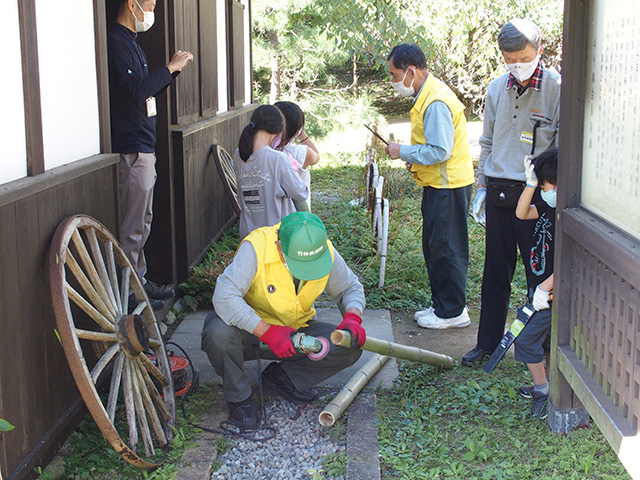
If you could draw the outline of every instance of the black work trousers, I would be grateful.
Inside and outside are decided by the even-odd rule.
[[[514,208],[496,207],[491,200],[490,194],[486,196],[486,232],[485,243],[486,247],[484,271],[482,283],[481,298],[481,310],[479,328],[477,338],[477,346],[485,351],[493,351],[503,337],[511,290],[511,284],[515,271],[519,249],[525,267],[527,282],[531,277],[529,254],[533,239],[533,233],[536,220],[521,220],[516,217]],[[541,201],[540,194],[536,191],[532,203],[537,203]],[[532,289],[529,284],[528,290]]]
[[[423,253],[430,283],[434,313],[441,318],[452,318],[461,314],[466,305],[466,289],[469,255],[467,220],[472,189],[472,185],[450,189],[438,189],[424,186],[422,201],[423,230],[422,241]]]
[[[318,361],[311,360],[307,355],[301,354],[281,359],[269,350],[260,351],[258,338],[251,334],[234,326],[227,325],[214,311],[206,316],[201,337],[201,348],[207,355],[216,372],[223,380],[222,390],[226,400],[230,402],[241,402],[252,394],[251,380],[244,370],[244,361],[259,358],[270,360],[282,360],[282,367],[291,381],[298,390],[304,391],[357,362],[362,353],[361,349],[336,346],[329,341],[329,351],[326,357]],[[337,326],[331,323],[311,320],[308,327],[303,327],[297,330],[311,336],[328,338]]]

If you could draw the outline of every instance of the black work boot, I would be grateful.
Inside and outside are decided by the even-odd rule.
[[[258,426],[260,421],[260,410],[256,407],[253,395],[250,395],[248,398],[240,402],[227,402],[229,413],[228,422],[235,425],[242,430],[246,428]]]
[[[293,402],[304,403],[309,403],[319,398],[317,393],[313,388],[303,391],[299,391],[293,384],[282,367],[280,363],[275,362],[268,365],[262,373],[262,381],[265,387],[277,394]]]
[[[473,366],[481,364],[485,357],[490,356],[492,352],[484,350],[480,347],[476,347],[468,352],[462,357],[461,364],[467,366]]]
[[[164,300],[174,297],[175,293],[171,286],[160,286],[154,282],[147,279],[147,280],[143,287],[150,299],[160,300]]]
[[[154,311],[158,311],[164,308],[165,304],[164,301],[151,298],[149,298],[149,304]],[[128,301],[128,313],[131,314],[135,309],[139,303],[133,293],[130,293]]]

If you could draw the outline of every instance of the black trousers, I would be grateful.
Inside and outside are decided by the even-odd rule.
[[[497,207],[493,204],[489,195],[486,196],[486,232],[485,243],[486,247],[484,271],[482,283],[481,298],[481,310],[479,327],[476,346],[486,351],[493,351],[500,341],[504,333],[506,318],[508,312],[511,289],[511,284],[515,271],[519,249],[525,267],[527,282],[531,277],[531,271],[529,261],[529,254],[533,239],[533,233],[536,220],[521,220],[516,217],[515,208],[507,208]],[[537,190],[533,199],[533,204],[542,201]],[[533,286],[528,285],[528,291]]]
[[[422,241],[423,253],[430,283],[433,307],[436,315],[441,318],[449,318],[459,316],[466,305],[466,289],[469,254],[467,220],[472,189],[471,185],[453,189],[438,189],[424,186],[422,201],[423,230]]]
[[[335,346],[329,341],[329,351],[326,357],[318,361],[312,361],[305,353],[281,359],[269,350],[261,352],[257,337],[236,327],[227,325],[214,311],[206,316],[201,337],[201,348],[207,355],[216,372],[223,380],[222,390],[226,400],[232,402],[243,401],[251,395],[252,383],[244,369],[244,361],[259,358],[270,360],[281,360],[283,369],[298,390],[304,391],[357,362],[362,353],[361,349]],[[335,330],[336,324],[311,320],[308,327],[303,327],[298,330],[312,336],[330,338],[330,334]]]

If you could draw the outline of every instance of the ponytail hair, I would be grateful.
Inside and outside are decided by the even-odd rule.
[[[279,101],[274,104],[282,113],[286,120],[286,126],[281,143],[283,146],[288,144],[304,126],[305,122],[305,115],[301,108],[295,103],[287,101]]]
[[[285,118],[278,108],[272,105],[262,105],[257,108],[252,115],[250,123],[243,129],[239,141],[238,148],[241,159],[246,162],[253,152],[253,147],[255,135],[258,130],[262,130],[272,134],[282,133],[285,128]]]

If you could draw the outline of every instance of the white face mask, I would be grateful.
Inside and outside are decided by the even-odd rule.
[[[523,82],[531,78],[537,67],[539,60],[539,54],[533,61],[529,63],[516,63],[506,64],[510,72],[519,82]]]
[[[402,80],[398,82],[392,82],[392,86],[396,92],[400,95],[406,97],[415,95],[415,90],[413,84],[415,80],[415,76],[411,83],[408,87],[404,85],[404,81],[409,70],[407,70],[404,75]]]
[[[136,32],[140,33],[145,32],[151,28],[154,23],[155,19],[154,12],[150,12],[144,11],[140,5],[137,0],[136,3],[140,9],[143,13],[143,21],[139,21],[137,17],[133,11],[132,13],[135,20],[135,24]]]
[[[557,198],[556,191],[555,189],[553,190],[541,191],[540,194],[541,194],[541,198],[552,208],[556,208],[556,200]]]

